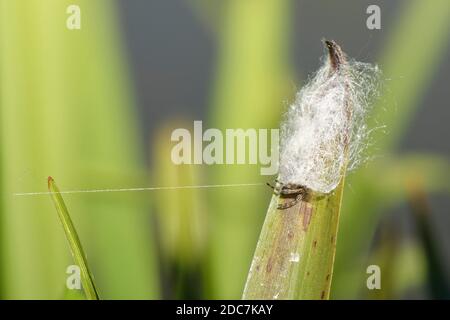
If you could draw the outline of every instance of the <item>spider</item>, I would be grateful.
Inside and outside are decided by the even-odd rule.
[[[273,186],[269,183],[266,184],[273,189],[275,194],[283,197],[291,198],[296,197],[292,201],[281,204],[278,204],[277,208],[283,210],[291,207],[295,205],[300,201],[303,200],[307,193],[307,188],[304,186],[298,184],[290,183],[285,184],[275,179],[275,186]]]

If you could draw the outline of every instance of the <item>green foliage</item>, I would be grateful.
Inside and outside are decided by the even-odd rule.
[[[66,27],[66,8],[74,1],[62,0],[43,0],[17,1],[1,0],[0,36],[1,58],[0,64],[1,104],[0,116],[1,140],[1,251],[2,261],[0,283],[4,298],[37,299],[60,298],[67,276],[65,272],[70,259],[60,227],[50,203],[45,197],[13,197],[13,192],[43,191],[48,174],[58,177],[63,188],[78,189],[141,185],[147,182],[147,174],[144,167],[133,106],[134,102],[130,94],[127,71],[124,67],[113,5],[109,0],[81,0],[76,2],[82,7],[82,29],[70,31]],[[77,225],[98,286],[102,288],[102,298],[154,298],[159,295],[153,244],[149,233],[151,222],[148,215],[149,209],[146,195],[113,194],[69,196],[65,200],[75,214],[71,217]]]
[[[74,261],[80,269],[81,280],[86,297],[90,300],[99,300],[99,296],[91,273],[88,266],[87,260],[77,233],[69,214],[68,210],[58,188],[52,177],[48,177],[48,189],[57,212],[69,245]]]
[[[286,97],[290,87],[287,63],[287,48],[290,4],[285,0],[241,1],[233,0],[227,2],[218,44],[219,49],[217,70],[210,117],[214,128],[267,128],[276,127],[282,106],[282,102]],[[213,190],[208,192],[211,224],[212,231],[210,240],[209,255],[208,293],[211,298],[239,298],[241,293],[263,218],[270,192],[263,189],[242,190],[236,189]],[[259,182],[259,167],[248,165],[227,165],[208,169],[209,180],[216,184]]]
[[[143,161],[127,70],[124,65],[116,14],[110,0],[0,0],[0,238],[0,298],[81,298],[64,290],[66,266],[72,261],[47,197],[13,197],[14,192],[42,191],[48,174],[56,175],[66,190],[146,185],[150,179]],[[182,297],[200,282],[194,278],[201,277],[207,289],[204,298],[238,298],[241,294],[270,193],[270,189],[257,188],[248,190],[232,189],[152,194],[147,193],[70,195],[65,200],[70,208],[103,298],[157,298],[160,290],[149,198],[158,212],[157,220],[163,231],[159,236],[165,268],[201,272],[193,277],[189,271],[177,297]],[[374,133],[374,147],[369,153],[376,158],[348,177],[343,202],[331,298],[358,298],[365,281],[368,262],[379,254],[368,254],[382,212],[409,197],[405,188],[412,180],[420,181],[426,193],[449,191],[449,160],[431,154],[395,156],[395,148],[401,140],[448,47],[450,16],[449,0],[415,1],[404,2],[394,25],[382,30],[389,36],[377,61],[385,74],[387,90],[374,110],[372,126],[386,125],[386,129]],[[201,0],[197,8],[217,36],[217,63],[209,118],[213,128],[276,128],[284,101],[289,101],[295,93],[291,80],[292,67],[288,57],[292,0],[227,1],[217,4]],[[152,174],[154,184],[245,183],[260,182],[258,166],[241,165],[207,167],[205,174],[197,167],[180,169],[167,166],[161,160]],[[396,275],[419,273],[417,281],[425,281],[424,260],[427,256],[414,244],[398,248],[399,257],[393,262]],[[66,7],[74,2],[82,6],[82,30],[70,31],[65,28]],[[405,288],[406,278],[392,276],[392,291],[395,296]],[[162,216],[168,202],[176,214]],[[389,256],[391,249],[384,246],[379,256]],[[160,152],[166,152],[167,140]]]
[[[203,288],[202,281],[204,277],[208,219],[206,212],[206,204],[202,193],[203,189],[178,189],[157,191],[153,193],[157,226],[157,232],[160,248],[161,277],[166,286],[168,293],[163,297],[172,299],[177,298],[191,299],[203,297]],[[166,125],[158,131],[152,153],[154,166],[153,170],[154,174],[153,178],[154,184],[161,186],[191,186],[202,185],[200,167],[195,165],[175,165],[171,160],[171,145],[169,139],[171,132],[170,128],[189,128],[189,123],[177,121]]]
[[[375,159],[353,174],[349,175],[348,180],[349,189],[344,200],[340,232],[338,238],[339,247],[337,251],[335,275],[332,291],[335,298],[349,298],[356,297],[359,290],[364,283],[367,252],[381,214],[388,206],[403,200],[408,174],[413,173],[422,176],[435,191],[442,184],[442,178],[448,176],[447,171],[439,171],[440,168],[445,169],[440,160],[435,163],[416,163],[417,167],[409,171],[411,163],[394,157],[388,158],[404,134],[410,119],[412,118],[422,95],[442,58],[449,40],[450,20],[450,5],[448,1],[442,0],[430,2],[416,0],[407,3],[391,33],[380,59],[380,66],[387,80],[385,95],[381,98],[379,104],[374,108],[375,114],[371,115],[372,127],[385,125],[387,129],[375,131],[374,138],[374,147],[369,151]],[[385,189],[394,180],[398,183],[389,192]],[[389,173],[395,174],[396,180]]]

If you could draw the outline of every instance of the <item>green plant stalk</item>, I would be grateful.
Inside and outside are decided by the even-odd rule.
[[[291,199],[281,199],[275,194],[272,198],[256,249],[243,295],[243,299],[328,299],[329,295],[336,247],[336,240],[344,180],[343,178],[339,185],[333,193],[326,195],[311,193],[306,199],[287,209],[281,210],[276,208],[280,202],[291,201]]]
[[[290,37],[290,14],[292,2],[285,0],[272,0],[250,1],[233,0],[223,2],[223,17],[220,21],[218,43],[218,61],[210,117],[210,121],[215,128],[276,128],[282,108],[281,100],[292,94],[291,69],[288,64],[288,45]],[[260,214],[268,208],[259,200],[268,193],[264,188],[256,188],[246,193],[237,188],[217,191],[212,190],[207,193],[211,211],[209,218],[210,224],[214,226],[214,232],[210,233],[208,243],[208,279],[205,283],[208,297],[215,299],[236,299],[242,295],[242,289],[258,236],[258,230],[247,226],[260,226],[265,218]],[[258,166],[238,164],[240,165],[212,166],[206,168],[208,177],[212,183],[235,183],[253,181],[258,181],[260,174]],[[233,207],[230,211],[230,199],[232,199]]]
[[[426,258],[428,283],[430,291],[431,298],[437,300],[450,298],[450,285],[447,280],[445,269],[440,254],[438,246],[433,234],[433,228],[430,220],[432,212],[426,193],[420,181],[410,183],[408,192],[411,210],[417,226],[418,232],[424,252]]]
[[[329,299],[334,261],[335,257],[338,226],[345,177],[346,165],[341,169],[343,174],[340,182],[333,192],[325,194],[308,190],[299,203],[286,209],[280,208],[280,204],[293,201],[290,197],[284,198],[274,195],[271,201],[252,263],[243,295],[243,299]],[[347,63],[341,48],[334,41],[324,41],[329,53],[330,64],[335,73],[342,69]],[[352,121],[353,110],[350,100],[346,99],[344,103],[348,121]],[[348,158],[348,141],[345,146],[345,156]],[[350,133],[346,132],[347,142]]]
[[[157,225],[158,241],[161,247],[160,254],[161,278],[167,289],[162,299],[198,299],[202,297],[205,256],[207,245],[207,217],[205,207],[205,202],[199,189],[189,189],[187,190],[166,190],[158,192],[154,199],[155,209],[155,221]],[[161,185],[175,186],[192,185],[201,185],[201,166],[187,165],[180,166],[173,163],[170,158],[172,147],[167,138],[175,128],[184,128],[188,126],[187,122],[183,120],[171,121],[164,124],[158,131],[154,143],[154,148],[152,154],[154,160],[153,175],[152,179]]]
[[[81,273],[81,280],[87,299],[92,300],[99,300],[99,296],[94,283],[92,275],[88,267],[87,260],[77,233],[69,214],[63,199],[52,177],[48,177],[48,189],[51,194],[51,196],[61,222],[70,247],[71,252],[76,264],[79,266]]]

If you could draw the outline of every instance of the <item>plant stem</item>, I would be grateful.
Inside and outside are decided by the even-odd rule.
[[[302,200],[295,205],[286,209],[279,209],[279,205],[287,202],[291,202],[293,198],[286,198],[273,195],[261,233],[250,269],[243,295],[243,299],[329,299],[336,246],[336,241],[345,174],[345,166],[341,180],[337,187],[331,193],[323,194],[309,190]],[[346,59],[339,46],[333,41],[324,41],[329,53],[330,75],[334,72],[345,72]],[[344,99],[347,121],[352,121],[352,106],[348,99]],[[346,156],[347,156],[351,131],[345,132]],[[343,82],[347,81],[344,75]]]
[[[81,271],[81,280],[87,299],[92,300],[100,300],[94,283],[92,275],[89,270],[86,258],[77,233],[69,214],[63,199],[52,177],[48,177],[48,189],[51,193],[51,197],[53,201],[68,241],[72,255],[76,263],[79,267]]]
[[[417,228],[418,236],[423,247],[426,258],[428,281],[430,292],[432,299],[450,299],[450,285],[447,280],[446,275],[445,268],[443,268],[438,246],[433,234],[433,228],[431,222],[432,212],[427,195],[420,181],[412,181],[408,186],[408,195],[411,209]]]
[[[252,263],[242,299],[328,299],[330,291],[332,272],[335,254],[339,214],[343,188],[343,180],[333,193],[325,196],[312,193],[308,198],[289,208],[284,210],[277,209],[279,202],[292,201],[288,199],[281,199],[275,194],[272,198]]]

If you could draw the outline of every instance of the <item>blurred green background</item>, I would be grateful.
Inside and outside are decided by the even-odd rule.
[[[348,176],[342,211],[332,289],[332,299],[355,299],[450,298],[450,159],[449,128],[450,110],[448,105],[450,5],[448,0],[375,1],[209,0],[116,0],[0,0],[0,299],[53,299],[81,297],[66,290],[66,268],[73,263],[59,222],[49,196],[17,197],[12,193],[46,191],[46,176],[52,175],[62,190],[267,182],[273,178],[260,175],[258,165],[174,165],[170,158],[172,129],[192,128],[193,120],[202,120],[204,128],[277,128],[281,114],[311,72],[318,68],[323,51],[320,41],[323,37],[335,39],[352,58],[378,64],[383,72],[383,91],[370,116],[370,127],[384,127],[373,132],[369,161]],[[102,299],[240,298],[270,197],[270,189],[262,187],[115,193],[69,194],[64,197],[83,244]],[[72,3],[81,7],[81,30],[66,29],[66,8]],[[381,30],[366,29],[366,8],[373,3],[381,7]],[[366,289],[367,268],[374,263],[382,270],[381,290]]]

